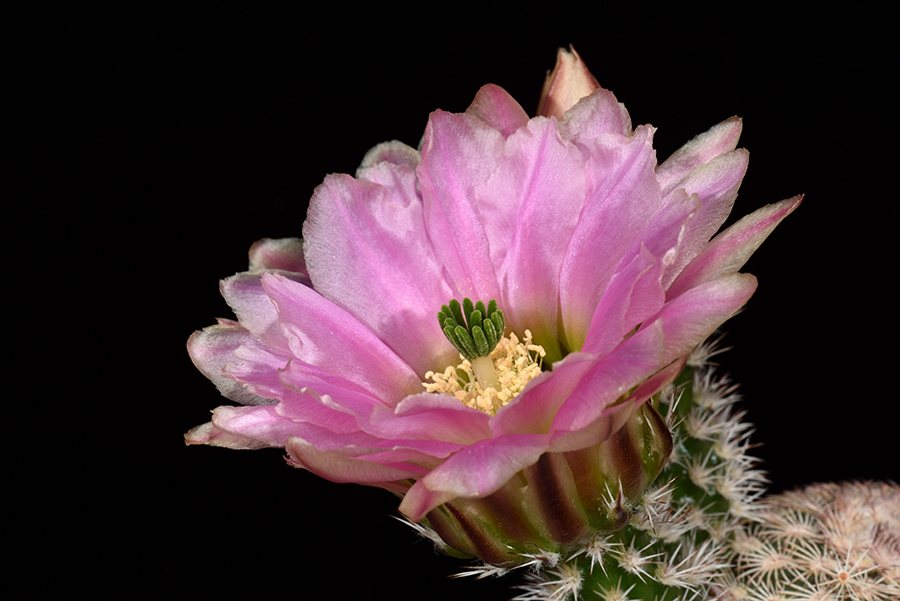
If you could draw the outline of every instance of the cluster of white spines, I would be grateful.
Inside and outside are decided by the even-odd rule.
[[[802,599],[865,601],[895,601],[900,598],[900,486],[884,483],[849,483],[845,484],[820,484],[769,498],[758,515],[759,520],[735,538],[734,549],[735,574],[742,587],[729,592],[722,598],[728,601],[749,601],[783,599]]]

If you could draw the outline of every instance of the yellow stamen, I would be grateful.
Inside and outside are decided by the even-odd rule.
[[[495,384],[485,386],[482,382],[482,371],[486,366],[474,365],[460,355],[461,363],[456,366],[448,366],[443,373],[427,372],[425,378],[434,382],[422,382],[427,392],[449,394],[454,396],[467,406],[479,409],[491,415],[520,393],[528,382],[541,372],[542,359],[546,354],[541,346],[533,344],[531,331],[525,330],[524,340],[521,344],[514,333],[500,339],[495,349],[491,353],[489,358],[496,373]],[[487,358],[479,358],[475,361],[489,360]]]

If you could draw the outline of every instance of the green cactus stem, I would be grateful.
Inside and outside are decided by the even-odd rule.
[[[734,408],[738,398],[728,378],[717,378],[707,361],[712,353],[710,345],[697,348],[680,378],[655,401],[673,435],[673,453],[654,484],[626,507],[630,517],[625,527],[613,532],[596,532],[587,545],[553,565],[528,574],[517,601],[582,601],[587,600],[620,601],[637,600],[680,601],[711,599],[727,589],[733,576],[730,568],[732,557],[731,542],[746,520],[759,513],[755,502],[763,492],[764,478],[753,457],[748,456],[750,425],[743,421],[744,414]]]

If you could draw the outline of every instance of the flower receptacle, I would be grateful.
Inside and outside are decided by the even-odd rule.
[[[536,558],[572,552],[599,534],[607,534],[623,528],[630,520],[646,489],[667,463],[672,447],[672,437],[663,419],[650,403],[645,403],[633,412],[623,427],[607,440],[576,451],[544,453],[536,463],[521,471],[500,489],[484,498],[458,498],[431,511],[425,519],[449,548],[443,550],[449,554],[476,557],[491,565],[508,568],[531,562]]]

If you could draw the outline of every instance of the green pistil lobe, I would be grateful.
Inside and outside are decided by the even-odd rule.
[[[498,310],[496,300],[490,300],[486,308],[482,301],[473,304],[472,299],[464,298],[462,305],[454,299],[441,307],[441,311],[437,313],[438,320],[447,338],[462,355],[471,362],[480,357],[488,357],[504,334],[505,324],[502,311]]]

